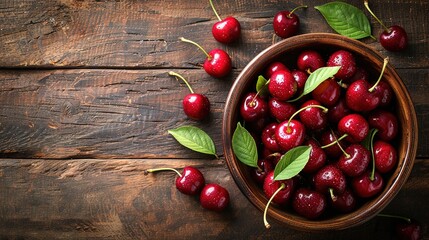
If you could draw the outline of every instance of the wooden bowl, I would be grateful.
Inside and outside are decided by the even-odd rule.
[[[250,91],[254,91],[257,78],[269,64],[275,60],[284,60],[288,58],[295,60],[298,53],[306,49],[313,49],[323,52],[344,49],[353,53],[358,60],[366,66],[370,72],[370,76],[379,76],[383,63],[383,57],[363,43],[337,34],[316,33],[300,35],[283,40],[267,48],[253,59],[240,73],[232,87],[227,98],[224,111],[222,131],[224,153],[227,165],[236,183],[244,195],[262,212],[268,201],[261,188],[250,176],[250,168],[237,160],[231,147],[232,135],[240,118],[239,113],[239,105],[244,94]],[[398,166],[386,181],[384,191],[376,197],[369,200],[351,213],[334,216],[330,218],[323,218],[319,220],[309,220],[299,216],[292,211],[271,204],[268,213],[270,217],[298,230],[313,231],[338,230],[352,227],[366,222],[382,210],[394,198],[408,178],[413,166],[417,148],[417,123],[415,111],[407,89],[393,67],[389,64],[386,68],[383,79],[388,82],[392,88],[396,97],[396,113],[399,123],[399,131],[396,143],[398,154]],[[261,212],[261,225],[263,220]]]

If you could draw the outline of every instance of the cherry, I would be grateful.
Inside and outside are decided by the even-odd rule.
[[[209,0],[211,6],[215,14],[219,21],[214,24],[212,28],[212,33],[214,38],[219,42],[227,44],[235,41],[238,40],[241,34],[241,26],[238,20],[234,17],[230,16],[222,20],[218,14],[212,2],[212,0]]]
[[[193,167],[189,166],[188,166],[183,169],[183,173],[182,174],[175,169],[171,168],[165,168],[149,169],[145,170],[145,174],[160,171],[172,171],[176,172],[178,176],[175,181],[176,187],[179,191],[185,194],[190,195],[195,195],[199,193],[203,188],[205,184],[205,180],[203,174],[197,169]]]
[[[345,191],[346,185],[346,178],[340,169],[339,169],[333,165],[326,165],[318,171],[314,176],[313,181],[315,190],[323,194],[330,194],[332,200],[335,200],[337,194],[341,194]]]
[[[380,81],[376,87],[375,86],[374,92],[378,95],[380,99],[379,106],[381,107],[385,107],[389,106],[393,98],[394,93],[391,87],[388,83],[384,81]]]
[[[308,6],[301,6],[297,7],[291,11],[281,11],[277,13],[274,17],[273,21],[273,25],[274,31],[276,35],[282,38],[287,38],[296,34],[298,31],[300,24],[300,22],[298,16],[294,13],[297,9],[301,8],[305,8]]]
[[[277,152],[280,151],[280,148],[277,142],[275,137],[275,133],[277,128],[278,123],[271,123],[267,125],[262,132],[262,134],[261,139],[264,146],[269,150],[273,152]]]
[[[395,115],[390,112],[381,109],[377,109],[369,114],[368,118],[368,122],[370,127],[378,129],[378,131],[377,136],[381,139],[385,141],[390,141],[394,139],[397,135],[398,133],[398,121]]]
[[[317,86],[312,92],[312,97],[316,100],[320,102],[322,104],[329,107],[334,105],[339,101],[341,94],[341,88],[339,84],[333,79],[327,79]]]
[[[325,62],[321,55],[317,52],[313,50],[305,50],[299,54],[297,61],[297,66],[300,70],[308,72],[313,72],[319,68],[325,66]]]
[[[225,209],[228,205],[230,200],[230,197],[228,191],[223,187],[217,184],[213,183],[208,183],[210,184],[205,185],[201,192],[200,197],[200,203],[203,208],[215,211],[221,211]]]
[[[396,223],[395,226],[395,233],[399,240],[419,240],[423,239],[422,232],[422,228],[420,224],[417,220],[413,219],[408,220],[410,221],[401,221]]]
[[[275,119],[280,122],[283,121],[288,120],[296,111],[296,106],[288,102],[279,100],[275,98],[271,98],[268,102],[268,106],[270,114]]]
[[[202,51],[203,51],[207,58],[206,59],[203,65],[204,70],[210,75],[217,78],[221,78],[224,77],[230,73],[232,68],[232,65],[230,56],[224,51],[220,49],[214,49],[212,50],[208,53],[198,44],[197,43],[182,37],[180,39],[181,41],[190,43],[196,46]]]
[[[275,135],[278,144],[283,151],[287,151],[302,144],[304,142],[305,136],[305,129],[304,125],[300,122],[296,120],[291,120],[287,121],[284,121],[278,124]]]
[[[265,75],[268,79],[277,71],[282,70],[289,72],[291,71],[281,62],[276,61],[274,62],[273,62],[268,66],[266,70]]]
[[[384,141],[379,140],[375,142],[374,141],[373,147],[375,166],[376,170],[382,174],[390,172],[396,165],[398,160],[397,152],[395,148],[390,144]]]
[[[337,162],[337,166],[342,172],[348,176],[353,177],[361,175],[367,168],[370,162],[371,158],[371,153],[364,147],[360,144],[352,144],[344,150],[349,156],[342,155]]]
[[[323,149],[329,158],[335,159],[341,156],[346,151],[344,150],[348,145],[349,144],[345,141],[341,140],[348,136],[347,135],[339,137],[337,137],[338,134],[332,131],[328,130],[323,132],[320,137],[320,142],[322,146],[321,148]]]
[[[296,191],[292,200],[292,205],[294,210],[300,215],[309,219],[315,219],[319,217],[324,212],[327,207],[327,203],[325,197],[320,193],[316,191],[309,189],[305,188],[301,188]]]
[[[291,98],[297,91],[297,83],[294,79],[293,75],[288,71],[282,70],[278,70],[272,74],[268,83],[268,90],[271,95],[276,98],[280,100],[285,101]]]
[[[351,143],[355,143],[362,142],[365,138],[367,135],[369,131],[369,125],[365,118],[361,115],[356,113],[352,113],[352,114],[347,115],[341,119],[338,123],[337,127],[340,134],[347,134],[346,140]]]
[[[302,171],[305,173],[310,173],[308,174],[314,173],[324,166],[327,162],[327,158],[326,154],[317,142],[313,139],[308,139],[305,144],[311,146],[311,150],[308,162],[305,166]]]
[[[348,189],[346,188],[344,192],[341,194],[336,195],[336,198],[331,201],[332,207],[338,211],[344,213],[348,213],[352,211],[356,208],[357,202],[357,200],[353,193]]]
[[[308,78],[308,74],[305,72],[301,70],[297,70],[297,69],[291,72],[296,82],[297,82],[298,92],[302,91]]]
[[[339,70],[334,76],[339,79],[348,79],[352,77],[356,72],[356,64],[354,56],[349,52],[345,50],[340,50],[336,51],[330,55],[327,62],[327,66],[340,66]]]
[[[308,129],[315,131],[319,131],[323,129],[327,126],[328,123],[327,116],[328,109],[322,106],[321,105],[318,101],[314,100],[308,100],[301,105],[301,109],[297,111],[299,111],[299,116],[301,121],[305,126]]]
[[[267,158],[264,159],[259,159],[257,164],[258,166],[258,167],[253,169],[252,173],[252,177],[256,180],[255,181],[262,185],[266,177],[270,172],[274,170],[274,168],[273,164],[271,160]]]
[[[344,98],[340,98],[340,100],[334,105],[329,108],[328,113],[328,121],[333,124],[336,125],[342,118],[351,113],[351,111],[347,106]]]
[[[385,25],[383,23],[372,11],[369,7],[368,2],[369,1],[365,0],[364,4],[366,8],[370,13],[380,24],[383,28],[385,30],[380,34],[379,39],[380,44],[387,50],[390,51],[396,52],[404,50],[407,47],[408,43],[408,37],[406,31],[401,27],[397,25],[395,25],[388,27]]]
[[[266,102],[256,93],[251,92],[246,94],[240,106],[240,113],[243,119],[248,122],[255,122],[260,119],[264,119],[267,116],[268,112],[268,106]]]
[[[361,67],[358,67],[357,65],[355,74],[350,78],[346,79],[342,79],[342,82],[347,83],[352,83],[358,80],[364,80],[368,81],[368,73],[366,69]]]
[[[363,198],[369,198],[374,196],[381,192],[384,186],[384,181],[381,175],[376,171],[372,172],[368,170],[359,176],[355,177],[351,180],[352,187],[357,196]]]
[[[182,76],[181,75],[171,71],[170,70],[169,75],[170,75],[180,79],[186,84],[191,93],[192,94],[187,94],[182,101],[183,109],[186,115],[190,118],[194,120],[202,120],[208,116],[210,111],[210,104],[209,100],[205,95],[194,93],[194,92],[187,80]]]

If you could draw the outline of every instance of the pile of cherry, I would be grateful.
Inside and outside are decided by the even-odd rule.
[[[262,74],[267,80],[265,92],[263,87],[258,92],[252,91],[245,94],[240,105],[240,114],[243,124],[252,135],[259,149],[258,168],[251,168],[253,178],[262,188],[267,198],[272,198],[272,202],[286,209],[292,209],[298,214],[309,219],[325,218],[339,213],[347,213],[355,210],[365,201],[378,195],[384,188],[385,182],[397,165],[398,159],[394,144],[398,134],[398,120],[393,111],[395,96],[389,84],[381,78],[388,59],[386,59],[379,77],[367,70],[352,53],[340,49],[326,54],[311,49],[302,51],[296,56],[296,61],[286,66],[283,62],[277,61],[271,63]],[[274,180],[274,169],[281,156],[294,147],[309,145],[311,149],[308,161],[298,176],[285,180]],[[319,68],[339,66],[339,70],[334,76],[323,81],[311,92],[301,97],[307,78]]]

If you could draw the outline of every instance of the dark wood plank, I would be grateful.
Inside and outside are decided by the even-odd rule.
[[[265,230],[262,220],[262,213],[249,203],[236,186],[223,161],[219,160],[184,160],[160,159],[156,161],[142,160],[72,160],[68,161],[20,160],[1,159],[0,164],[0,185],[2,189],[0,196],[0,239],[7,239],[149,239],[188,239],[196,237],[211,239],[217,239],[221,236],[226,236],[230,239],[282,239],[286,233],[289,239],[387,239],[392,236],[390,220],[376,218],[361,226],[337,232],[311,233],[296,231],[270,220],[273,227],[269,230]],[[144,176],[144,170],[148,168],[163,167],[167,166],[181,168],[187,165],[195,166],[200,169],[206,177],[206,181],[221,184],[229,190],[231,197],[231,204],[226,212],[216,213],[205,210],[200,206],[197,198],[181,194],[174,186],[175,173],[169,172],[161,172]],[[429,159],[421,159],[416,161],[412,174],[402,190],[383,212],[413,217],[420,220],[426,230],[429,209],[426,203],[429,193],[426,189],[429,178]]]
[[[0,2],[0,51],[3,55],[0,59],[0,67],[99,67],[154,68],[193,68],[204,61],[204,55],[193,46],[178,41],[178,37],[183,36],[194,40],[206,48],[220,47],[226,49],[232,57],[234,67],[241,69],[258,53],[272,44],[272,19],[277,11],[295,8],[298,3],[286,3],[282,1],[214,1],[221,16],[235,15],[241,23],[243,31],[242,38],[239,43],[228,46],[224,46],[216,42],[211,35],[211,28],[216,19],[207,1],[179,1],[174,0],[162,1],[84,1],[62,0],[36,1],[19,1],[7,0]],[[388,53],[375,41],[368,38],[363,40],[371,47],[392,58],[392,63],[400,68],[420,68],[429,66],[428,50],[429,46],[428,38],[423,34],[426,30],[428,2],[424,0],[412,0],[407,2],[371,1],[372,8],[387,25],[398,24],[405,26],[409,34],[410,46],[408,50],[399,54]],[[327,2],[320,0],[310,2],[308,9],[297,12],[301,19],[301,33],[320,32],[333,32],[321,15],[314,7]],[[374,35],[378,36],[381,31],[380,25],[369,16],[360,0],[348,1],[364,11],[371,20]]]
[[[188,91],[184,84],[178,82],[163,70],[82,70],[0,71],[1,86],[0,92],[0,152],[2,157],[41,158],[198,158],[204,157],[178,145],[174,139],[167,134],[167,130],[187,124],[198,126],[205,130],[215,141],[219,154],[223,153],[221,139],[221,125],[223,109],[228,91],[238,71],[227,80],[218,80],[210,78],[201,70],[177,70],[189,79],[195,90],[207,95],[212,104],[212,113],[208,121],[201,122],[189,121],[182,111],[181,101]],[[414,102],[418,115],[420,129],[418,157],[428,157],[429,127],[428,115],[429,109],[425,88],[429,83],[429,71],[423,69],[403,70],[399,72],[408,87]]]

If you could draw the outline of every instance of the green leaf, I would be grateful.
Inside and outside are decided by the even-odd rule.
[[[311,92],[315,89],[324,81],[332,77],[339,71],[340,67],[341,66],[335,66],[333,67],[323,67],[319,68],[309,75],[309,76],[304,86],[303,93],[301,93],[305,95],[310,93]]]
[[[256,85],[256,91],[261,93],[258,94],[264,96],[268,95],[268,85],[267,87],[268,80],[266,80],[264,76],[260,75],[258,78]]]
[[[330,2],[320,6],[315,6],[316,9],[319,10],[329,25],[337,32],[342,35],[355,39],[359,39],[367,37],[372,37],[371,32],[371,28],[370,23],[368,19],[364,13],[359,9],[349,4],[342,2]]]
[[[207,154],[213,155],[217,157],[214,142],[206,132],[197,127],[191,126],[182,126],[175,129],[169,130],[168,129],[168,133],[172,135],[180,144],[194,151]]]
[[[275,168],[274,173],[274,180],[283,180],[292,178],[295,176],[304,168],[308,161],[310,156],[311,148],[310,146],[299,146],[291,149],[283,155],[278,163]]]
[[[253,167],[257,167],[258,156],[257,147],[255,141],[252,136],[245,128],[241,126],[240,122],[238,122],[232,138],[232,148],[234,153],[238,159],[238,160],[247,165]]]

